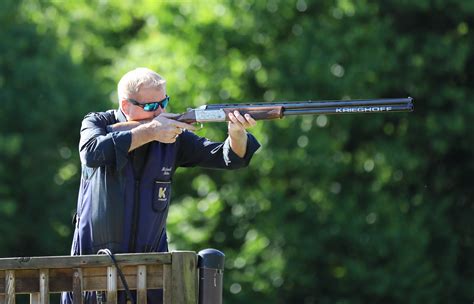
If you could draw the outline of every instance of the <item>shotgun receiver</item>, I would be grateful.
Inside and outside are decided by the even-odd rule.
[[[256,120],[263,120],[280,119],[286,116],[295,115],[336,114],[365,113],[396,112],[412,112],[414,108],[412,97],[407,98],[378,99],[362,100],[313,101],[277,102],[270,102],[242,104],[218,104],[204,105],[198,108],[189,110],[173,119],[187,123],[206,122],[223,122],[229,120],[228,115],[230,112],[239,111],[242,115],[249,114]]]

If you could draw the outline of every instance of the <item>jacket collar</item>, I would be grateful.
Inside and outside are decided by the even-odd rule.
[[[118,123],[119,122],[127,122],[127,119],[121,109],[120,108],[115,111],[115,117]]]

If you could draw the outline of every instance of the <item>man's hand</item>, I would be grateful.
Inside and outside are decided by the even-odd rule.
[[[179,135],[186,129],[192,131],[196,129],[193,125],[188,124],[171,119],[171,117],[179,115],[177,114],[167,113],[163,113],[150,121],[139,125],[131,130],[132,134],[132,141],[129,150],[129,152],[139,147],[152,141],[158,141],[164,143],[174,143]]]
[[[228,134],[229,132],[230,145],[231,149],[240,157],[242,158],[246,155],[247,139],[247,134],[246,129],[247,129],[256,125],[256,122],[248,113],[243,116],[237,111],[234,111],[234,113],[229,113]]]
[[[153,139],[154,140],[165,143],[174,143],[179,135],[183,132],[184,128],[185,129],[193,131],[197,128],[195,126],[181,122],[171,119],[171,118],[180,115],[178,114],[167,113],[163,113],[158,116],[148,123],[150,129],[152,129]]]

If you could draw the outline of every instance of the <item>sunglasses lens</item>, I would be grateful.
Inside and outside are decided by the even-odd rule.
[[[167,96],[164,100],[160,101],[141,104],[136,101],[129,99],[130,102],[133,102],[133,104],[137,105],[142,107],[144,111],[150,111],[148,112],[156,111],[160,106],[163,110],[168,105],[169,101],[169,96]]]
[[[159,103],[157,102],[153,102],[155,103],[149,103],[145,104],[143,109],[146,111],[153,111],[157,110],[158,106],[159,108]]]
[[[167,97],[162,101],[161,102],[161,106],[163,109],[166,108],[169,102],[169,97]]]

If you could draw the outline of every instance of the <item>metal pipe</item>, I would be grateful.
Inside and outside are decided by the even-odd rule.
[[[198,254],[199,282],[199,304],[222,304],[223,277],[225,256],[221,251],[214,249],[203,249]]]
[[[390,104],[388,105],[366,106],[337,107],[318,108],[310,109],[311,108],[303,109],[283,109],[283,116],[299,115],[322,114],[339,114],[362,113],[368,113],[391,112],[408,112],[413,111],[413,104],[408,104],[404,105],[398,104]]]
[[[345,100],[323,101],[295,101],[273,102],[247,103],[225,104],[212,104],[203,106],[202,108],[211,110],[214,109],[233,108],[248,107],[261,107],[282,106],[285,110],[300,109],[313,109],[318,108],[341,107],[370,106],[399,105],[413,105],[413,99],[409,97],[407,98],[376,99],[358,100]]]

